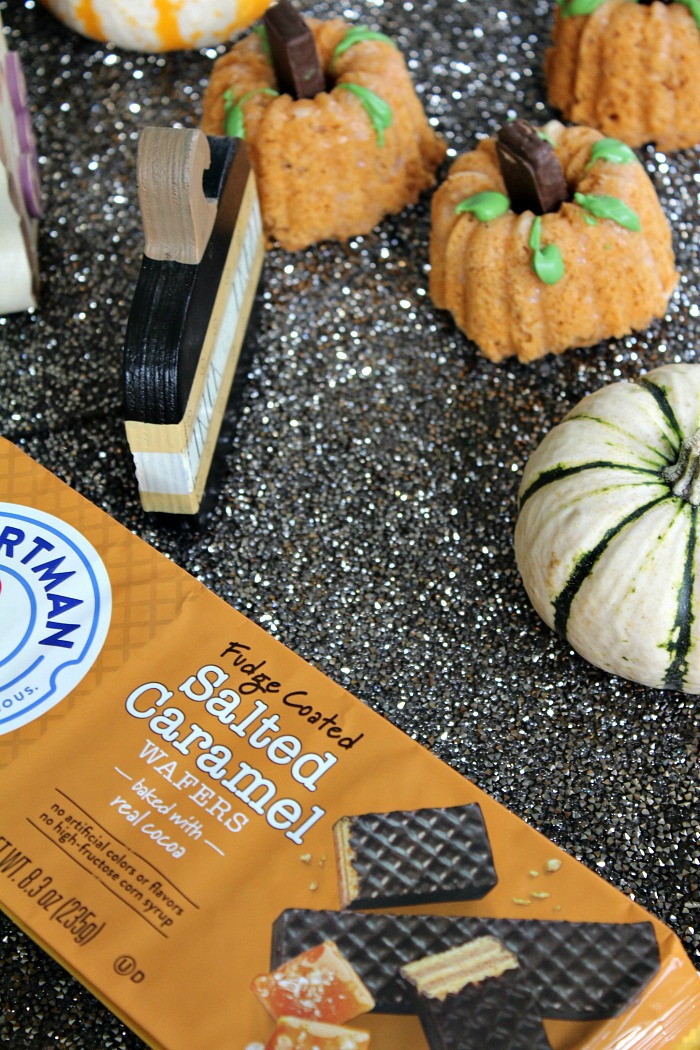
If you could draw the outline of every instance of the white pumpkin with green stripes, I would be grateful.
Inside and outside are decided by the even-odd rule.
[[[680,364],[660,367],[635,381],[611,384],[584,398],[544,439],[527,463],[520,489],[515,544],[517,563],[528,595],[539,615],[588,661],[609,672],[651,687],[700,693],[700,545],[698,541],[698,507],[700,503],[700,364]]]

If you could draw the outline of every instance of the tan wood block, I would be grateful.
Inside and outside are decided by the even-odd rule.
[[[217,203],[204,197],[203,176],[211,161],[209,144],[203,131],[149,127],[140,134],[137,179],[145,239],[144,254],[154,260],[199,264],[215,223]]]

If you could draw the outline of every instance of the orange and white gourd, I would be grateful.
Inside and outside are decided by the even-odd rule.
[[[227,40],[237,31],[246,27],[262,15],[271,0],[217,0],[216,4],[208,0],[43,0],[44,4],[61,20],[77,32],[94,39],[111,42],[120,47],[133,50],[155,52],[204,47]]]
[[[663,365],[633,382],[615,382],[585,397],[543,440],[527,463],[520,488],[514,552],[529,599],[541,617],[584,658],[604,670],[651,687],[700,693],[700,545],[698,531],[700,512],[700,364]]]

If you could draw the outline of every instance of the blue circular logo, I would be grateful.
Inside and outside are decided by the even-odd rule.
[[[111,617],[111,588],[108,575],[100,556],[82,534],[59,519],[38,510],[13,504],[0,503],[0,735],[29,723],[55,706],[76,687],[93,664],[105,641]]]

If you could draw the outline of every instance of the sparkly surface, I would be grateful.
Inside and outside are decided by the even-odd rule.
[[[700,327],[699,149],[665,156],[648,148],[640,153],[673,225],[681,283],[666,313],[647,333],[528,366],[486,362],[427,297],[428,200],[347,245],[327,244],[295,255],[271,251],[257,347],[215,505],[205,525],[163,523],[142,514],[121,418],[121,345],[143,244],[134,178],[137,134],[147,124],[195,126],[214,51],[157,56],[131,54],[81,39],[29,0],[0,4],[0,8],[26,69],[48,211],[41,227],[42,301],[37,313],[0,318],[0,428],[6,436],[248,616],[666,922],[679,934],[696,964],[700,961],[698,698],[646,690],[592,669],[541,623],[527,601],[514,564],[512,540],[519,473],[540,438],[581,396],[610,380],[638,375],[663,362],[694,360]],[[544,104],[542,63],[553,3],[359,0],[343,8],[319,1],[307,10],[322,17],[340,13],[393,35],[405,54],[424,104],[455,154],[514,115],[541,122],[554,115]],[[16,1048],[138,1048],[143,1044],[5,919],[0,918],[0,1045]]]

